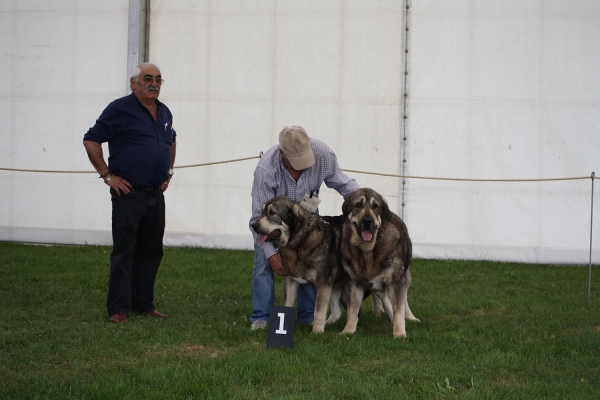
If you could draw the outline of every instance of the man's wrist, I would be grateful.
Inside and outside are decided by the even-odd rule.
[[[105,173],[101,174],[100,174],[99,178],[104,178],[108,175],[110,174],[110,170],[107,170]]]
[[[110,172],[108,173],[103,177],[104,181],[108,186],[109,184],[109,183],[112,178],[112,174]]]
[[[275,247],[272,243],[262,243],[262,244],[258,246],[260,247],[264,254],[267,259],[278,253],[277,249]]]

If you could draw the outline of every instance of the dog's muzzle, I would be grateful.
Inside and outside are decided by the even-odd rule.
[[[259,234],[258,242],[261,243],[265,242],[269,242],[277,240],[281,235],[281,230],[277,229],[267,234]]]
[[[281,235],[281,230],[277,229],[267,234],[267,233],[262,232],[262,230],[259,223],[254,223],[251,225],[254,231],[259,235],[258,239],[258,243],[270,242],[278,239]]]
[[[370,217],[364,217],[361,221],[359,227],[359,232],[361,237],[363,241],[368,242],[370,242],[373,238],[373,233],[375,225],[373,219]]]

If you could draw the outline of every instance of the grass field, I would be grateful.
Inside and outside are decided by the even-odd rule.
[[[345,316],[321,335],[313,335],[309,327],[297,325],[293,350],[266,349],[266,330],[250,332],[248,317],[251,311],[250,283],[253,252],[179,248],[166,249],[156,286],[156,308],[172,316],[168,321],[133,315],[127,325],[108,324],[105,305],[110,247],[33,246],[0,242],[0,302],[3,316],[0,320],[0,399],[311,399],[441,399],[460,398],[487,399],[600,399],[600,271],[593,270],[591,303],[587,303],[588,268],[578,267],[455,261],[414,260],[413,284],[409,292],[410,307],[421,323],[407,322],[408,339],[393,339],[390,320],[373,316],[370,301],[365,301],[356,335],[338,335],[345,323]],[[282,304],[280,277],[277,286],[277,304]]]

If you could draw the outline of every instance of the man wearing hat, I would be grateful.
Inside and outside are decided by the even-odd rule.
[[[279,145],[275,145],[264,153],[255,170],[252,192],[252,213],[250,224],[260,216],[264,204],[273,197],[285,195],[294,201],[299,202],[307,195],[311,197],[318,197],[320,187],[323,182],[330,188],[336,189],[344,198],[360,188],[354,179],[349,177],[340,170],[335,153],[323,142],[308,136],[304,128],[297,126],[283,127],[279,137]],[[254,239],[255,254],[252,275],[252,300],[253,310],[250,318],[252,330],[266,328],[269,318],[270,310],[274,303],[274,272],[281,276],[285,275],[281,258],[275,246],[271,242],[257,243],[258,236],[250,226]],[[297,301],[298,323],[312,324],[316,295],[316,290],[312,284],[308,283],[299,286]]]

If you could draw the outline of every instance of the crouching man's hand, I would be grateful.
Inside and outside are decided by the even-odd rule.
[[[277,254],[272,255],[268,260],[270,264],[271,267],[276,274],[282,276],[287,276],[287,274],[284,269],[281,257],[278,252]]]

